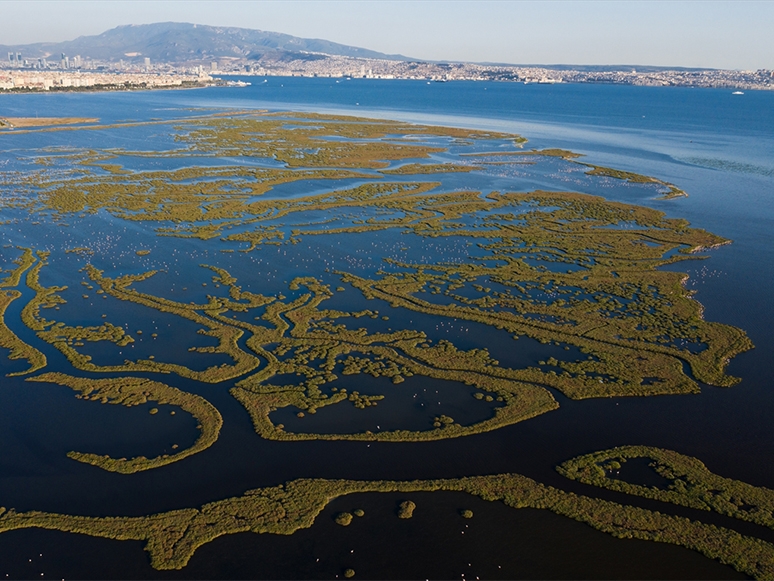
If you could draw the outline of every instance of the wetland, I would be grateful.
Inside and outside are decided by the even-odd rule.
[[[719,223],[682,209],[700,193],[668,173],[656,174],[567,146],[483,123],[453,125],[292,107],[218,107],[215,101],[208,109],[192,106],[146,111],[147,120],[120,121],[102,111],[41,126],[0,136],[7,154],[0,172],[3,245],[0,281],[0,367],[8,446],[0,460],[8,469],[0,487],[0,554],[56,537],[68,547],[41,575],[163,577],[172,573],[221,577],[237,574],[213,566],[239,547],[244,533],[299,538],[322,548],[318,535],[339,535],[342,545],[321,555],[325,569],[305,569],[286,545],[286,565],[271,576],[360,578],[434,576],[417,554],[398,570],[341,554],[351,531],[376,518],[368,537],[389,545],[401,526],[433,537],[433,522],[448,518],[488,539],[503,533],[483,516],[522,508],[537,528],[570,526],[580,547],[612,539],[672,548],[681,576],[774,578],[773,479],[764,470],[734,472],[707,442],[681,447],[671,433],[692,425],[661,426],[664,410],[684,418],[716,401],[708,420],[723,411],[722,399],[747,392],[750,374],[743,363],[767,346],[751,321],[724,316],[712,291],[705,305],[701,273],[737,243]],[[82,535],[106,543],[104,556],[91,565],[81,557]],[[536,573],[513,562],[486,576],[519,577]],[[55,98],[100,102],[126,96],[76,95]],[[18,563],[6,572],[12,577],[33,576]],[[238,575],[261,578],[260,570],[246,565]],[[59,477],[66,483],[57,491],[44,492]]]

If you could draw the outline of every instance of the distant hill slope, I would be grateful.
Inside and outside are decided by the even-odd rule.
[[[394,60],[412,60],[400,55],[388,55],[378,52],[319,39],[306,39],[280,33],[230,27],[223,27],[170,22],[142,25],[129,25],[117,27],[95,36],[83,36],[71,41],[10,46],[0,44],[0,60],[5,60],[8,51],[20,52],[25,59],[49,57],[59,60],[61,54],[110,61],[141,59],[149,57],[155,62],[177,63],[227,57],[259,59],[265,55],[271,55],[275,58],[283,53],[313,52],[352,57],[383,58]]]

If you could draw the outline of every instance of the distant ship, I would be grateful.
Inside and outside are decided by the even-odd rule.
[[[741,91],[736,91],[731,94],[733,95],[741,95],[745,94]]]

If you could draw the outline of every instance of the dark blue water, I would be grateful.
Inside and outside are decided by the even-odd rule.
[[[227,393],[233,382],[207,386],[171,377],[164,381],[207,397],[223,413],[225,424],[219,441],[206,452],[156,471],[125,477],[74,463],[64,456],[71,449],[122,454],[163,453],[172,442],[183,444],[196,436],[185,416],[147,416],[144,410],[79,402],[67,388],[4,378],[0,384],[0,506],[86,514],[139,514],[193,506],[298,477],[409,478],[448,477],[510,471],[526,474],[540,481],[589,494],[594,490],[564,481],[552,467],[573,456],[616,445],[639,444],[662,446],[701,458],[714,472],[774,489],[774,427],[774,382],[769,364],[774,356],[774,117],[774,92],[748,91],[739,97],[726,90],[580,85],[525,85],[498,83],[341,80],[245,77],[252,87],[103,94],[8,95],[0,97],[0,116],[95,116],[105,122],[189,117],[219,109],[309,110],[514,132],[529,138],[526,148],[562,147],[587,155],[584,161],[652,175],[688,191],[688,198],[661,201],[654,190],[607,180],[559,173],[559,167],[532,171],[531,166],[448,177],[448,185],[492,189],[566,188],[653,207],[732,240],[733,244],[709,252],[710,260],[680,263],[671,268],[691,275],[687,285],[705,307],[705,318],[745,328],[757,348],[732,360],[728,371],[743,380],[731,389],[704,387],[701,395],[573,401],[558,396],[559,410],[498,431],[458,440],[415,444],[374,444],[339,442],[270,443],[255,436],[245,411]],[[112,274],[162,268],[158,280],[144,283],[149,291],[202,300],[210,274],[199,263],[248,264],[254,269],[237,275],[246,290],[284,281],[284,273],[303,272],[302,257],[270,254],[222,255],[199,241],[156,238],[145,224],[122,223],[97,243]],[[666,573],[647,564],[672,559],[679,577],[731,577],[735,572],[686,551],[653,545],[640,555],[634,574],[616,556],[621,548],[604,535],[582,526],[556,524],[551,515],[529,523],[578,545],[578,552],[561,551],[549,540],[535,544],[534,554],[563,566],[522,568],[511,559],[505,572],[486,569],[488,577],[530,576],[659,577]],[[205,549],[181,575],[191,577],[334,576],[348,563],[344,546],[324,525],[296,537],[268,542],[222,539]],[[44,577],[162,577],[149,567],[139,544],[88,540],[57,533],[27,531],[0,535],[0,576],[44,578],[27,561],[39,553],[54,555]],[[175,147],[167,126],[0,135],[0,171],[24,166],[26,157],[41,147],[163,149]],[[58,248],[89,244],[91,231],[22,222],[0,226],[4,244],[34,238],[39,247]],[[444,546],[430,523],[422,531],[426,543],[400,569],[356,567],[363,577],[451,575],[429,556]],[[229,569],[230,556],[245,550],[269,551],[278,564],[266,574],[259,559]],[[481,539],[511,538],[513,521],[502,508]],[[311,546],[327,552],[334,565],[322,570],[293,562]],[[52,278],[72,276],[75,308],[82,277],[76,266],[52,261]],[[364,547],[397,543],[391,536],[373,530],[364,536]],[[66,366],[60,353],[37,341],[53,366]],[[327,261],[342,260],[343,253],[332,244],[321,251]],[[362,323],[397,328],[401,321],[390,312],[389,323],[376,318]],[[83,320],[92,324],[101,318],[102,299]],[[482,547],[454,549],[474,559],[486,554]],[[152,254],[140,260],[133,252],[138,247],[152,247]],[[18,309],[9,311],[9,323],[19,330]],[[103,556],[89,561],[82,555],[93,549]],[[477,335],[460,332],[459,340],[477,340]],[[177,336],[160,334],[159,341],[178,341]],[[373,269],[365,256],[359,268]],[[182,359],[191,343],[180,344]],[[508,353],[495,353],[496,359],[507,360]],[[14,361],[3,372],[19,370]],[[508,350],[505,338],[497,348]]]

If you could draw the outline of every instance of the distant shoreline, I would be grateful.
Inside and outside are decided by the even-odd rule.
[[[96,85],[85,87],[52,87],[48,89],[33,87],[21,87],[9,89],[0,89],[0,95],[11,94],[49,94],[77,92],[82,93],[111,92],[128,92],[158,90],[170,90],[197,89],[218,86],[218,83],[207,82],[209,83],[184,83],[180,85],[151,86],[135,85]]]
[[[774,84],[742,84],[720,83],[713,85],[682,83],[666,84],[657,84],[626,82],[619,82],[612,80],[540,80],[526,81],[504,78],[459,78],[439,79],[373,76],[369,77],[328,75],[270,74],[261,74],[253,72],[235,72],[222,72],[220,77],[205,81],[184,81],[180,84],[158,85],[130,84],[97,84],[86,86],[51,86],[47,88],[33,86],[6,88],[0,88],[0,95],[11,94],[39,94],[62,93],[132,92],[136,91],[198,89],[212,87],[223,87],[230,86],[227,78],[242,78],[246,77],[267,79],[325,79],[338,81],[346,80],[409,81],[433,83],[460,82],[483,82],[534,85],[596,85],[664,88],[681,88],[712,89],[742,91],[774,91]]]

